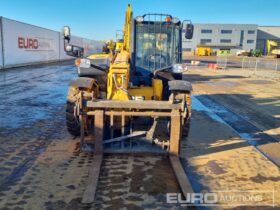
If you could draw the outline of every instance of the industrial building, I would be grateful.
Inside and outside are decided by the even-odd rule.
[[[194,52],[197,47],[209,47],[216,51],[222,49],[229,49],[235,51],[243,49],[247,51],[253,50],[256,48],[257,30],[258,25],[252,24],[194,24],[194,34],[193,39],[189,40],[183,39],[183,51]]]
[[[207,47],[212,48],[214,52],[221,50],[229,50],[233,53],[242,50],[249,51],[257,49],[261,50],[263,54],[267,54],[266,40],[274,40],[280,42],[280,26],[259,26],[256,24],[194,24],[194,35],[192,40],[186,40],[183,35],[183,45],[182,47],[184,52],[188,52],[193,53],[199,47]]]
[[[259,26],[258,29],[257,38],[257,42],[256,49],[260,49],[263,53],[265,56],[267,53],[267,40],[270,40],[275,41],[279,44],[277,45],[280,46],[280,26]]]

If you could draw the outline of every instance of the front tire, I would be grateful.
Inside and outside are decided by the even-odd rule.
[[[68,92],[66,108],[66,124],[68,132],[73,136],[80,136],[80,125],[79,118],[75,116],[74,112],[76,105],[77,102],[78,104],[79,92],[80,92],[79,89],[71,87],[70,87]]]

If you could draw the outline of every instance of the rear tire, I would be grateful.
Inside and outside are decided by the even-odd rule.
[[[67,129],[70,134],[74,136],[80,136],[80,123],[78,118],[74,115],[74,111],[76,104],[78,101],[79,93],[80,91],[76,88],[70,87],[68,92],[66,108],[66,123]]]

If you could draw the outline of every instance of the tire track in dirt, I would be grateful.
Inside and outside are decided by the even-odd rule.
[[[0,172],[1,176],[0,181],[0,198],[2,197],[3,192],[7,191],[13,186],[17,184],[21,179],[32,167],[38,156],[43,153],[50,143],[55,139],[60,136],[60,138],[65,136],[65,128],[64,123],[60,122],[62,118],[58,117],[52,122],[43,120],[39,123],[35,124],[29,128],[21,129],[17,129],[16,132],[22,133],[22,136],[15,135],[15,131],[13,129],[6,133],[5,137],[0,137],[0,142],[4,142],[3,147],[1,151],[1,156],[4,157],[1,161]],[[46,130],[38,128],[38,125],[46,128]],[[6,140],[9,139],[10,143],[5,145]],[[63,112],[62,109],[59,113]]]

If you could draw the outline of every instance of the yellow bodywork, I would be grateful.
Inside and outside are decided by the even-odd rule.
[[[200,47],[196,48],[196,56],[210,56],[213,52],[214,51],[210,48],[203,47]]]
[[[132,10],[129,4],[126,12],[125,23],[123,31],[124,37],[124,41],[117,46],[118,50],[115,55],[110,66],[108,74],[107,85],[107,99],[116,100],[130,100],[134,99],[141,98],[145,100],[162,100],[162,95],[163,85],[161,80],[153,79],[152,87],[148,86],[143,86],[131,87],[129,83],[130,79],[130,72],[131,68],[130,64],[131,38],[131,30]]]
[[[107,85],[107,99],[120,100],[129,100],[130,98],[127,91],[128,87],[130,68],[129,57],[130,57],[129,53],[123,50],[119,53],[117,53],[113,61],[110,66],[108,74]]]
[[[278,47],[278,43],[275,41],[271,40],[267,40],[267,55],[276,55],[274,56],[280,55],[280,49],[275,48],[277,49],[274,48],[277,47]]]
[[[110,54],[92,54],[87,57],[87,58],[91,59],[102,58],[110,58],[113,56]]]
[[[128,89],[130,95],[136,97],[134,98],[139,98],[144,97],[144,100],[162,100],[162,94],[163,86],[162,81],[157,79],[153,79],[153,82],[152,87],[146,86],[132,87]]]
[[[123,47],[123,42],[118,42],[117,40],[116,45],[115,51],[117,52],[120,52]]]

